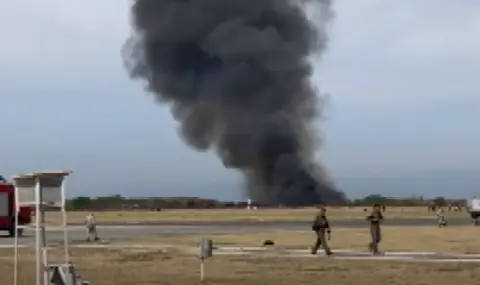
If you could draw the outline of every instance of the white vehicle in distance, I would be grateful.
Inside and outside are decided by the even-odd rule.
[[[467,209],[475,225],[480,225],[480,198],[476,197],[472,198],[467,200]]]

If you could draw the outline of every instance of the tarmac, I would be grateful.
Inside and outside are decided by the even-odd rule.
[[[102,238],[111,241],[127,238],[157,236],[197,235],[233,234],[240,233],[244,234],[273,231],[278,230],[310,230],[310,222],[301,221],[297,222],[288,221],[282,222],[241,222],[210,222],[194,223],[190,222],[180,223],[119,224],[99,224],[97,227]],[[423,226],[437,226],[437,219],[393,219],[384,221],[383,226],[408,226],[412,227]],[[331,221],[331,226],[341,228],[360,228],[368,226],[366,222],[361,220],[339,220],[335,221]],[[68,226],[68,237],[71,242],[83,241],[86,235],[84,226],[76,225],[78,226]],[[54,242],[63,240],[63,231],[61,227],[47,227],[47,232],[48,240]],[[34,234],[33,229],[29,228],[25,230],[25,235],[19,239],[19,244],[33,244],[34,240],[33,238]],[[449,227],[467,226],[473,224],[469,218],[463,219],[449,219]],[[5,245],[13,245],[13,239],[5,236],[0,238],[0,246]]]
[[[231,227],[261,227],[292,228],[301,228],[310,227],[311,221],[251,221],[246,220],[242,221],[187,221],[183,222],[175,221],[161,221],[136,223],[133,225],[142,226],[186,226]],[[421,226],[436,225],[438,220],[433,214],[431,218],[422,218],[408,219],[404,218],[386,219],[383,223],[383,225],[390,226]],[[361,219],[357,220],[329,220],[333,227],[352,228],[358,228],[363,227],[367,224],[364,220]],[[459,226],[472,225],[472,220],[466,213],[464,218],[448,218],[449,226]],[[127,224],[121,222],[115,223],[102,223],[101,221],[97,221],[97,225],[112,226],[123,226]],[[70,224],[74,226],[81,224]]]
[[[119,239],[152,236],[164,236],[187,235],[191,234],[200,235],[226,234],[264,232],[275,230],[305,230],[310,228],[310,222],[286,222],[212,222],[194,223],[190,222],[180,223],[119,224],[101,225],[97,226],[102,238],[108,241],[114,241]],[[271,257],[306,258],[327,258],[347,260],[393,260],[413,262],[461,262],[480,263],[480,254],[464,254],[460,255],[431,252],[387,252],[381,255],[373,256],[367,252],[344,250],[336,250],[333,256],[327,257],[321,252],[314,256],[310,254],[308,249],[288,249],[261,247],[222,247],[215,249],[214,255],[239,255]],[[68,239],[72,247],[95,248],[121,248],[149,250],[158,250],[172,247],[167,245],[136,245],[84,244],[85,233],[85,226],[77,226],[68,226]],[[385,221],[384,226],[437,226],[436,219],[395,219]],[[351,228],[367,227],[366,222],[359,220],[343,220],[341,221],[331,221],[332,227]],[[47,227],[47,240],[54,245],[63,240],[63,229],[59,227]],[[24,236],[19,238],[19,247],[34,247],[34,232],[32,228],[26,228]],[[454,227],[472,225],[471,219],[449,219],[449,227]],[[0,248],[13,248],[15,239],[3,236],[0,240]],[[180,249],[190,254],[198,254],[198,248],[192,247],[181,247]]]
[[[310,254],[309,249],[284,249],[276,247],[218,247],[214,249],[212,257],[219,256],[246,256],[254,258],[326,258],[336,260],[355,260],[376,261],[380,260],[389,261],[416,262],[445,263],[476,263],[480,264],[480,254],[459,254],[432,252],[384,252],[373,256],[370,252],[355,251],[342,249],[335,249],[332,256],[327,256],[321,251],[314,255]],[[69,248],[95,248],[97,249],[104,248],[131,251],[134,252],[167,252],[173,249],[180,251],[186,254],[199,256],[200,251],[198,247],[163,245],[152,245],[132,244],[124,245],[118,244],[114,245],[106,244],[74,244]],[[32,244],[28,245],[24,244],[18,246],[21,248],[34,248]],[[0,248],[13,248],[13,245],[0,245]]]
[[[227,247],[217,249],[214,253],[214,255],[246,255],[260,257],[309,258],[325,258],[343,260],[385,260],[411,262],[444,262],[467,263],[480,263],[480,254],[454,254],[431,252],[384,252],[377,255],[373,255],[369,252],[365,251],[366,252],[348,250],[336,249],[332,256],[327,257],[324,253],[320,252],[316,255],[310,254],[309,249],[298,249],[258,248],[260,247],[252,248]]]

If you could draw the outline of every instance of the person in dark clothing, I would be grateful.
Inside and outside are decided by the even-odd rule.
[[[319,212],[316,216],[312,226],[312,230],[316,233],[316,240],[314,245],[311,250],[311,254],[315,255],[321,245],[325,251],[326,256],[333,254],[328,245],[327,240],[331,240],[331,229],[328,220],[326,216],[326,210],[323,206]]]
[[[369,216],[367,216],[367,221],[369,221],[370,225],[370,229],[371,237],[372,241],[369,244],[369,249],[372,253],[377,254],[379,253],[378,246],[381,240],[381,229],[380,225],[383,220],[383,217],[380,206],[381,205],[375,204],[373,208],[373,210]]]

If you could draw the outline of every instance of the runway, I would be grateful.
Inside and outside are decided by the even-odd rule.
[[[377,261],[381,260],[386,261],[417,262],[444,263],[480,263],[480,254],[452,254],[432,252],[385,252],[379,255],[373,255],[369,252],[365,252],[348,250],[335,250],[332,256],[326,256],[322,251],[315,255],[311,255],[308,249],[288,249],[261,247],[220,247],[214,249],[213,258],[216,256],[246,256],[254,258],[308,258],[312,259],[319,258],[326,258],[336,260],[354,260]],[[115,245],[95,244],[77,244],[70,247],[73,248],[90,248],[99,249],[103,248],[120,250],[138,252],[167,252],[173,249],[180,251],[186,254],[198,256],[199,252],[199,248],[186,246],[150,245],[135,244],[123,245],[119,244]],[[0,248],[13,248],[13,245],[0,245]],[[21,248],[29,247],[33,249],[33,245],[20,245]]]
[[[158,221],[154,222],[146,222],[132,223],[128,225],[147,226],[222,226],[226,227],[230,226],[239,227],[263,227],[294,228],[305,228],[310,226],[311,222],[309,221],[199,221],[195,222],[187,221],[183,222],[175,221],[170,222],[168,221]],[[431,218],[413,219],[386,219],[383,224],[387,226],[421,226],[436,225],[437,221],[436,216]],[[346,228],[357,228],[365,226],[365,222],[362,218],[357,220],[330,220],[332,226]],[[467,216],[464,218],[448,218],[449,226],[460,226],[471,225],[472,223],[471,219]],[[127,224],[120,222],[116,223],[103,223],[99,220],[98,225],[113,226],[123,226]],[[77,226],[82,224],[70,224],[73,226]]]
[[[193,235],[238,234],[265,232],[276,230],[310,230],[310,222],[290,222],[256,222],[202,223],[178,223],[148,224],[133,224],[101,225],[97,226],[102,238],[112,241],[119,239],[139,237],[158,236]],[[385,221],[384,226],[436,226],[436,219],[396,219]],[[340,221],[331,221],[332,228],[358,228],[367,227],[367,222],[359,220],[344,220]],[[68,226],[68,239],[74,243],[78,241],[83,241],[85,237],[85,230],[84,226]],[[63,234],[60,227],[47,227],[49,241],[56,242],[63,239]],[[33,243],[33,229],[27,229],[24,237],[19,239],[20,244],[28,245]],[[449,227],[471,225],[470,219],[451,219],[449,222]],[[0,240],[0,245],[13,245],[13,238],[3,237]]]
[[[97,226],[102,238],[107,241],[112,242],[119,239],[154,236],[197,235],[206,235],[225,234],[266,232],[274,230],[310,230],[310,222],[288,222],[241,222],[219,223],[174,223],[130,225],[125,224],[109,225],[101,225]],[[480,263],[480,254],[468,254],[458,255],[430,252],[388,252],[381,256],[372,256],[367,252],[358,252],[346,250],[336,250],[334,256],[328,258],[344,260],[392,260],[410,262],[459,262]],[[309,255],[308,249],[300,249],[258,248],[246,248],[222,247],[215,250],[214,255],[242,255],[256,257],[320,258],[327,258],[320,251],[318,256]],[[138,245],[84,244],[85,232],[85,226],[68,226],[68,239],[72,247],[95,248],[124,248],[130,250],[161,250],[169,245]],[[436,219],[411,220],[397,219],[384,222],[384,226],[436,226]],[[63,240],[63,230],[59,227],[47,227],[47,237],[50,245],[54,246]],[[347,228],[359,228],[368,226],[363,220],[349,221],[332,221],[332,227]],[[25,230],[25,235],[19,239],[19,246],[24,247],[34,247],[34,230],[30,228]],[[471,225],[471,221],[467,219],[453,219],[449,221],[449,227]],[[14,244],[14,238],[0,238],[0,248],[12,248]],[[191,254],[198,254],[198,248],[192,247],[181,247],[184,252]]]
[[[261,257],[313,258],[325,258],[341,260],[385,260],[411,262],[440,262],[471,263],[480,263],[480,254],[451,254],[432,252],[386,252],[379,255],[373,255],[368,252],[364,252],[348,250],[334,250],[334,254],[328,257],[322,252],[316,255],[312,255],[309,253],[309,249],[286,249],[250,248],[227,247],[217,249],[214,253],[214,255],[243,255]]]

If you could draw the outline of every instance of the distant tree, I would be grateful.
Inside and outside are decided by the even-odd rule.
[[[382,205],[389,204],[389,198],[383,196],[378,194],[372,194],[374,195],[370,195],[363,198],[363,205],[369,205],[380,204]]]
[[[70,201],[70,204],[74,211],[75,210],[82,210],[87,209],[92,206],[92,199],[89,197],[80,196],[75,198]]]
[[[135,208],[142,209],[175,209],[196,208],[200,209],[213,208],[246,208],[245,202],[225,201],[225,202],[212,199],[205,199],[197,197],[158,197],[130,198],[119,195],[111,195],[100,197],[77,197],[69,200],[67,205],[68,209],[75,210],[90,210],[94,211],[111,210],[126,210]],[[465,200],[449,200],[443,197],[438,197],[434,199],[426,199],[420,196],[398,198],[394,197],[386,197],[379,194],[373,194],[365,197],[346,202],[342,204],[332,204],[327,206],[337,206],[342,205],[368,207],[374,204],[379,204],[389,206],[424,206],[431,205],[446,206],[447,204],[456,205],[461,205],[465,204]],[[255,206],[262,207],[270,207],[273,205],[255,203]]]
[[[432,202],[433,202],[434,205],[438,207],[442,207],[447,205],[447,202],[445,198],[443,197],[437,197],[435,198],[434,198]]]

